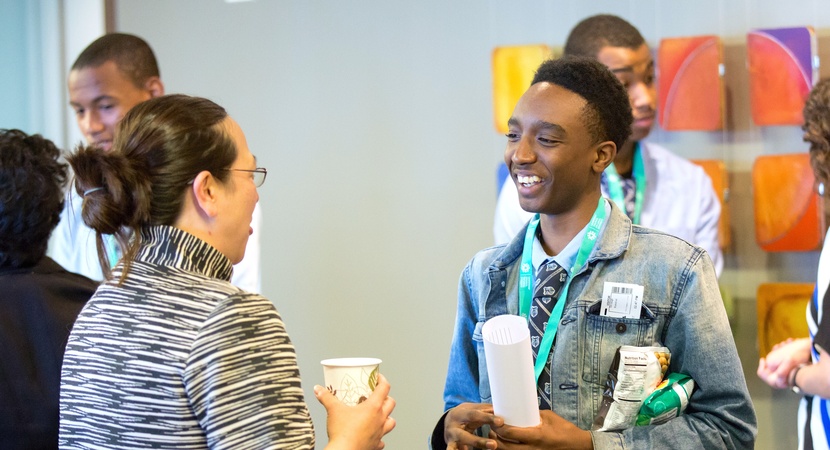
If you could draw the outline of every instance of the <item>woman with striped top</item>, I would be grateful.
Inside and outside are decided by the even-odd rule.
[[[152,99],[135,107],[121,120],[112,151],[91,147],[81,148],[67,159],[75,172],[75,189],[83,198],[82,215],[86,224],[96,231],[101,267],[108,276],[78,317],[69,339],[61,374],[60,413],[60,448],[262,449],[314,449],[314,432],[302,391],[293,345],[273,304],[262,296],[244,291],[229,283],[233,265],[243,258],[253,212],[258,199],[256,188],[263,183],[267,170],[257,167],[240,127],[221,107],[205,99],[176,95]],[[369,400],[355,407],[345,406],[324,389],[315,387],[315,394],[328,411],[329,449],[383,449],[382,437],[396,425],[390,415],[395,403],[383,377]],[[102,236],[115,235],[123,256],[111,271]]]
[[[830,310],[830,233],[825,239],[818,265],[815,290],[806,312],[807,323],[810,337],[795,339],[790,338],[774,346],[771,352],[760,359],[757,374],[765,382],[776,389],[790,389],[802,396],[798,413],[798,426],[799,450],[830,450],[830,319],[822,315]],[[810,144],[810,157],[817,184],[825,187],[823,192],[820,187],[819,193],[824,195],[830,179],[830,79],[825,79],[816,84],[812,89],[804,107],[803,139]]]

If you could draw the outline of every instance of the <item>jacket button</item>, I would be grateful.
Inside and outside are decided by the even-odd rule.
[[[622,323],[617,323],[616,326],[616,331],[621,334],[625,332],[627,328],[626,324]]]

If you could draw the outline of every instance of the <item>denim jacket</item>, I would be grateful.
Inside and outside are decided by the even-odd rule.
[[[557,333],[551,364],[553,411],[583,429],[589,429],[600,405],[604,383],[616,349],[622,345],[645,346],[657,345],[669,347],[671,354],[669,371],[689,374],[697,386],[684,414],[662,425],[633,427],[621,432],[592,432],[594,448],[638,449],[655,448],[753,448],[757,429],[755,414],[719,291],[714,268],[704,250],[675,237],[655,230],[635,225],[613,204],[605,227],[585,267],[574,276]],[[463,271],[459,286],[457,315],[444,394],[445,411],[464,402],[491,403],[491,396],[481,332],[483,324],[496,315],[518,313],[518,277],[524,232],[520,232],[510,243],[486,249],[476,254]],[[644,301],[640,319],[604,318],[598,313],[605,281],[644,285]]]

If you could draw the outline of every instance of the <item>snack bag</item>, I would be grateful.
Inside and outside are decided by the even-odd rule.
[[[694,380],[688,375],[677,373],[671,373],[666,378],[656,389],[655,391],[646,398],[641,407],[636,420],[636,425],[643,425],[662,424],[675,417],[679,416],[686,408],[695,385]]]
[[[647,347],[621,346],[617,351],[608,374],[599,411],[592,425],[592,430],[599,431],[618,431],[634,426],[644,400],[654,391],[667,371],[670,360],[670,350],[665,347]]]

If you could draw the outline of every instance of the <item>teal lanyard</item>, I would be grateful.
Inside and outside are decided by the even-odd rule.
[[[569,276],[564,286],[560,291],[559,298],[552,312],[543,336],[536,359],[534,369],[537,382],[549,356],[563,310],[566,302],[570,284],[576,274],[586,263],[593,249],[606,215],[604,200],[600,198],[598,205],[589,223],[588,228],[582,240],[576,259],[569,272]],[[539,221],[539,214],[536,214],[528,225],[524,241],[519,280],[519,312],[522,317],[528,319],[533,293],[534,272],[532,266],[532,256],[533,244]]]
[[[118,261],[119,257],[119,252],[117,246],[117,242],[114,236],[110,235],[104,235],[104,242],[107,252],[108,257],[110,264],[110,268],[114,268]]]
[[[632,220],[634,224],[640,224],[641,214],[646,183],[646,177],[643,162],[642,154],[639,142],[635,143],[633,158],[633,175],[635,182],[635,201],[634,216]],[[612,162],[605,171],[609,196],[614,203],[624,211],[626,210],[621,178]]]

